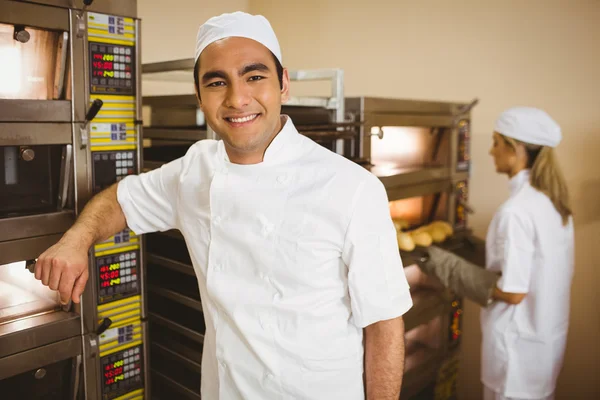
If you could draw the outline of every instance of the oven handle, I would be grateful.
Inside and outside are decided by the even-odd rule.
[[[63,173],[61,177],[60,190],[58,197],[59,204],[61,210],[65,208],[67,201],[71,178],[71,174],[72,158],[73,153],[71,144],[65,146],[63,153],[61,169]]]
[[[79,128],[80,132],[81,144],[80,148],[83,149],[87,147],[89,139],[87,129],[89,122],[94,119],[102,107],[104,102],[100,99],[95,99],[92,103],[85,116],[85,120]]]
[[[67,44],[69,36],[68,32],[64,32],[59,39],[58,54],[55,71],[55,75],[54,90],[53,97],[55,100],[60,98],[63,92],[64,87],[65,73],[67,57],[67,52],[68,48]]]
[[[73,400],[77,400],[79,392],[80,370],[82,362],[82,355],[80,354],[81,355],[77,355],[73,368],[74,368],[73,375],[73,392],[72,398]]]

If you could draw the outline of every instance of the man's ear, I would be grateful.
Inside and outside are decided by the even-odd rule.
[[[283,104],[287,102],[289,100],[290,96],[290,83],[289,74],[287,68],[283,68],[282,80],[281,97],[281,103]]]

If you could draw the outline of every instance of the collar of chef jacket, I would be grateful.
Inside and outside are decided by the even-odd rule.
[[[267,148],[264,155],[263,160],[264,161],[258,164],[266,165],[274,165],[293,157],[295,148],[294,144],[299,134],[290,117],[286,115],[281,115],[282,122],[283,126],[280,132],[276,135]],[[230,160],[225,149],[223,141],[219,141],[218,149],[219,159],[224,161],[226,165],[235,165]],[[243,166],[248,168],[248,165]]]
[[[529,182],[530,178],[530,169],[524,169],[511,178],[509,182],[509,187],[511,196],[513,196],[522,188],[525,183]]]

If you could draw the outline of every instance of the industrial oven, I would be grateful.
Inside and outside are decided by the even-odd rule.
[[[141,113],[139,44],[140,28],[135,0],[54,0],[14,1],[0,0],[0,391],[2,399],[143,399],[148,393],[143,252],[141,239],[128,229],[95,246],[89,252],[89,281],[80,303],[61,305],[58,294],[34,279],[33,270],[36,258],[68,230],[91,196],[128,175],[138,173],[140,169],[140,127]]]
[[[281,112],[290,115],[299,131],[323,146],[348,158],[368,169],[380,179],[386,188],[392,217],[406,221],[406,229],[414,229],[436,220],[448,221],[455,233],[440,245],[478,264],[483,264],[483,242],[473,237],[468,227],[468,213],[473,212],[468,204],[470,157],[470,112],[475,103],[455,103],[344,96],[343,71],[334,69],[289,71],[292,81],[324,80],[329,82],[331,95],[320,97],[292,97]],[[183,398],[198,399],[201,356],[204,330],[200,298],[190,258],[183,238],[178,231],[146,235],[147,247],[151,364],[153,393],[161,398],[176,394]],[[405,315],[406,337],[406,361],[402,398],[423,399],[451,399],[455,397],[461,335],[462,299],[428,282],[415,264],[416,256],[410,252],[401,252],[407,277],[411,285],[414,307]],[[150,170],[183,155],[196,140],[218,137],[206,124],[194,94],[162,95],[144,96],[144,170]],[[161,89],[157,82],[167,81],[177,85],[186,84],[192,92],[193,59],[143,65],[144,86]]]

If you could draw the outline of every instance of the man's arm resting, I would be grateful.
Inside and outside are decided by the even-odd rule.
[[[380,321],[370,325],[364,329],[365,341],[365,371],[367,400],[395,400],[399,399],[404,369],[404,323],[401,316],[390,320]]]
[[[126,227],[125,217],[117,199],[117,184],[114,184],[91,199],[85,207],[75,223],[63,236],[58,243],[51,247],[38,257],[35,268],[35,277],[51,288],[60,292],[61,302],[66,304],[70,298],[77,304],[88,280],[88,250],[93,244],[108,238]]]

